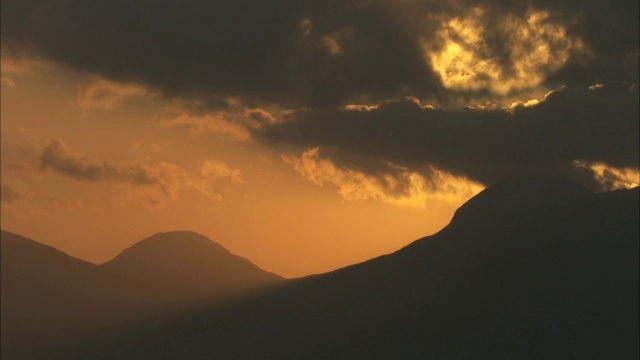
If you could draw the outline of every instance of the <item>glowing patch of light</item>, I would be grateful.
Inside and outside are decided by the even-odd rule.
[[[509,57],[508,65],[498,60],[498,55],[483,35],[487,30],[481,21],[485,11],[476,7],[467,17],[456,17],[443,20],[443,25],[437,36],[440,42],[438,46],[425,40],[424,45],[425,52],[434,71],[439,75],[444,86],[450,89],[466,91],[488,90],[495,94],[506,95],[515,90],[531,89],[541,84],[548,75],[561,68],[573,54],[586,52],[585,47],[581,41],[568,35],[565,27],[553,21],[547,11],[530,10],[524,19],[513,15],[507,15],[501,19],[498,28],[500,38],[505,39]]]
[[[640,183],[640,172],[638,169],[626,168],[617,168],[606,165],[608,164],[597,162],[590,162],[577,160],[573,162],[574,166],[588,169],[592,171],[596,180],[606,189],[610,190],[619,189],[625,189],[637,187]]]
[[[375,110],[379,108],[384,105],[394,101],[399,100],[400,99],[390,99],[388,100],[384,100],[375,105],[357,104],[349,104],[344,106],[344,110],[355,111],[368,111]],[[434,110],[437,108],[430,104],[422,105],[421,101],[417,97],[411,96],[407,96],[403,98],[414,103],[420,107],[426,109]]]
[[[431,178],[425,178],[422,174],[398,167],[398,173],[393,175],[387,174],[379,177],[371,176],[359,171],[339,167],[330,160],[321,158],[319,152],[319,148],[313,148],[303,153],[300,157],[282,156],[283,160],[292,166],[303,177],[319,186],[330,184],[338,188],[337,193],[344,198],[350,201],[378,200],[391,205],[424,208],[428,200],[441,200],[453,202],[461,202],[470,198],[484,189],[482,185],[437,169],[432,169]]]

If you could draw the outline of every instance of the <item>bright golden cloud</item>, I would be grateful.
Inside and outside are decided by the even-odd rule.
[[[339,167],[331,161],[320,157],[319,148],[313,148],[303,153],[300,158],[289,156],[282,156],[283,160],[293,166],[296,171],[306,179],[322,187],[326,183],[337,187],[339,195],[350,201],[378,200],[392,205],[425,208],[427,201],[433,199],[455,202],[463,201],[483,190],[483,186],[463,178],[456,177],[443,171],[432,169],[432,176],[428,179],[416,172],[401,168],[397,174],[387,174],[381,177],[371,176],[359,171]]]
[[[492,47],[487,38],[488,30],[482,21],[486,11],[481,8],[475,8],[465,17],[444,18],[442,27],[436,36],[441,43],[437,44],[424,40],[424,49],[434,71],[439,75],[444,86],[453,90],[471,91],[488,90],[495,94],[506,95],[513,91],[534,88],[543,82],[548,75],[560,69],[573,54],[586,52],[585,47],[580,39],[570,37],[564,25],[554,22],[548,11],[530,10],[523,19],[514,15],[505,15],[496,27],[498,33],[491,35],[502,40],[508,59]]]
[[[574,162],[574,166],[588,169],[592,171],[596,180],[607,190],[623,189],[627,189],[639,186],[640,182],[640,172],[638,169],[628,168],[616,168],[600,162],[588,162],[579,160]]]
[[[374,105],[354,104],[348,104],[344,106],[344,110],[355,111],[362,111],[360,112],[376,110],[383,106],[384,106],[390,103],[396,102],[401,99],[391,99],[389,100],[384,100]],[[420,107],[424,109],[436,109],[436,107],[430,104],[422,105],[421,100],[415,97],[411,96],[406,96],[403,100],[408,100],[414,103]]]

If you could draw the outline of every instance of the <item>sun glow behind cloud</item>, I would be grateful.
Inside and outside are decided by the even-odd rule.
[[[549,74],[561,68],[574,53],[586,53],[585,47],[580,39],[569,36],[565,27],[554,21],[549,12],[530,9],[525,18],[510,14],[503,16],[490,35],[499,39],[505,48],[506,54],[502,54],[491,42],[488,37],[489,31],[481,20],[485,14],[485,10],[478,7],[465,16],[460,16],[444,19],[442,28],[438,31],[437,38],[441,43],[437,44],[432,40],[424,40],[424,49],[433,69],[439,76],[444,86],[452,90],[471,91],[488,90],[497,95],[506,95],[514,91],[533,88],[541,84]]]

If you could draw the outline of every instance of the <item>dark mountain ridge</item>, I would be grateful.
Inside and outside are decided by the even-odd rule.
[[[94,353],[95,358],[122,359],[163,357],[169,359],[207,359],[213,356],[234,359],[390,359],[467,359],[471,358],[516,359],[634,359],[638,357],[639,314],[638,267],[639,210],[638,189],[593,194],[573,184],[552,177],[509,182],[487,189],[462,207],[448,226],[437,234],[423,238],[394,253],[329,273],[296,280],[281,288],[241,301],[205,308],[157,330],[154,334],[145,333],[140,341],[115,347],[110,352]]]
[[[154,235],[125,250],[113,260],[100,266],[72,257],[54,248],[10,232],[1,230],[1,274],[2,358],[42,358],[41,353],[50,353],[53,347],[61,346],[68,340],[66,334],[91,332],[97,329],[114,329],[185,307],[204,301],[219,301],[246,291],[253,291],[282,280],[279,276],[263,271],[247,260],[235,255],[203,236],[193,232],[173,232]],[[80,348],[85,346],[69,339],[69,343]],[[46,358],[56,358],[52,353]]]
[[[57,333],[90,331],[108,324],[112,325],[126,322],[131,315],[141,316],[150,312],[159,300],[162,294],[154,289],[134,281],[104,272],[94,264],[72,257],[61,251],[10,232],[2,230],[1,235],[1,324],[2,328],[1,347],[3,358],[38,358],[37,354],[46,353],[51,345],[50,338]],[[20,349],[20,356],[12,355],[15,348]]]
[[[560,177],[531,177],[527,178],[511,180],[502,182],[488,188],[478,194],[464,204],[455,212],[452,223],[457,224],[469,220],[481,221],[487,218],[492,218],[508,216],[525,216],[529,210],[536,208],[569,205],[587,197],[593,193],[571,181]]]
[[[73,332],[65,334],[66,341],[25,353],[35,359],[212,359],[463,359],[476,358],[511,359],[637,359],[639,354],[639,208],[639,188],[594,194],[572,183],[556,178],[532,178],[503,183],[486,189],[461,207],[448,226],[436,234],[418,240],[394,253],[328,273],[288,281],[277,287],[230,301],[205,304],[201,307],[165,314],[137,323],[123,324],[90,332]],[[145,242],[127,252],[134,265],[144,262]],[[161,255],[174,244],[169,240],[166,246],[151,247]],[[25,358],[24,344],[13,353],[14,358]],[[192,243],[193,250],[202,250],[198,239]]]

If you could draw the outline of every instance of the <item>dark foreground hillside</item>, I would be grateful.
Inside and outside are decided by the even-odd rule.
[[[169,322],[158,319],[153,331],[140,332],[131,340],[91,353],[90,358],[129,359],[504,359],[637,359],[639,330],[639,223],[638,189],[593,194],[565,180],[544,178],[506,182],[487,189],[459,209],[450,225],[435,235],[423,238],[392,254],[330,273],[301,279],[268,293],[221,306],[209,306]]]

